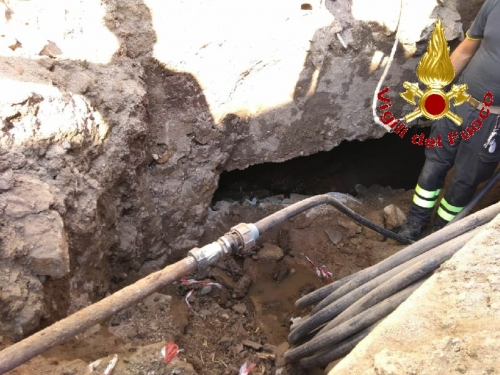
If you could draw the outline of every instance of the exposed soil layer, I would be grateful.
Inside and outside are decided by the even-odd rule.
[[[88,373],[88,364],[100,358],[104,358],[95,372],[101,374],[113,354],[118,354],[118,363],[115,372],[121,374],[236,374],[246,360],[258,365],[252,374],[274,374],[282,367],[282,374],[303,374],[294,364],[286,367],[281,356],[285,348],[291,318],[305,315],[308,311],[295,311],[294,300],[322,286],[325,281],[319,278],[305,256],[333,273],[332,280],[340,278],[376,263],[400,249],[401,245],[359,225],[330,206],[320,206],[298,216],[263,235],[254,254],[246,258],[229,258],[208,270],[189,277],[220,283],[223,289],[215,287],[172,285],[65,344],[54,348],[10,373],[11,375],[46,374],[64,375]],[[253,222],[306,196],[292,194],[290,198],[276,196],[252,202],[246,200],[242,203],[223,201],[216,202],[209,214],[208,227],[202,242],[207,243],[215,239],[239,222]],[[358,186],[357,197],[360,203],[352,201],[347,205],[380,225],[384,225],[382,209],[392,202],[405,210],[410,200],[411,192],[374,186],[370,190]],[[168,365],[162,362],[161,348],[170,340],[175,341],[183,351]],[[194,291],[190,299],[191,311],[184,299],[192,287]],[[327,232],[339,239],[332,242]],[[4,339],[3,346],[9,343]]]

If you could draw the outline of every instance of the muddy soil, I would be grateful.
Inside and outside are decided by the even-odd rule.
[[[201,285],[185,286],[179,282],[166,288],[61,346],[55,347],[9,373],[10,375],[47,374],[63,375],[102,374],[114,354],[119,355],[114,374],[197,374],[202,375],[237,374],[246,360],[257,365],[251,374],[303,374],[297,366],[285,364],[281,356],[287,347],[286,340],[292,318],[305,315],[308,311],[296,311],[293,304],[299,297],[312,291],[323,285],[376,263],[402,248],[400,244],[359,225],[333,208],[320,206],[276,227],[261,237],[255,250],[246,256],[229,258],[210,269],[188,277],[218,283],[222,287]],[[209,213],[208,228],[201,243],[207,243],[217,238],[238,222],[253,222],[306,196],[293,194],[289,197],[280,196],[241,201],[223,200],[215,203]],[[349,201],[348,206],[378,224],[384,225],[383,208],[392,203],[407,211],[412,192],[379,187],[363,188],[358,185],[356,198],[359,202]],[[166,365],[160,352],[168,341],[174,341],[181,350],[177,357]],[[334,275],[330,279],[320,279],[306,257],[323,266]],[[192,288],[194,293],[186,300],[186,296]],[[321,374],[323,370],[319,369],[309,374]],[[92,373],[88,365],[94,362],[94,369]],[[4,340],[3,347],[9,344]]]

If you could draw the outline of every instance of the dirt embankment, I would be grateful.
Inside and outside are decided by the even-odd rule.
[[[194,279],[211,281],[212,285],[177,283],[163,289],[136,305],[95,326],[64,345],[57,346],[16,369],[9,375],[72,375],[89,374],[89,364],[99,361],[93,373],[102,373],[115,354],[119,356],[115,372],[126,375],[152,374],[167,375],[175,374],[194,375],[236,375],[246,360],[257,366],[251,374],[288,375],[322,374],[321,370],[304,372],[295,364],[286,365],[282,355],[288,349],[287,338],[292,319],[306,315],[308,311],[297,311],[293,305],[299,297],[316,289],[329,281],[321,279],[308,259],[332,273],[332,281],[372,265],[400,249],[401,245],[359,225],[330,206],[320,206],[272,229],[259,240],[257,248],[245,257],[230,258],[205,271],[188,276]],[[236,202],[229,199],[217,202],[209,212],[206,231],[202,240],[206,243],[212,241],[243,220],[255,221],[305,197],[293,194],[290,199],[279,196]],[[384,220],[383,208],[392,203],[406,209],[412,193],[377,187],[368,190],[358,186],[358,201],[346,200],[349,207],[380,225],[390,224]],[[174,341],[182,350],[174,360],[164,364],[161,350],[168,341]]]

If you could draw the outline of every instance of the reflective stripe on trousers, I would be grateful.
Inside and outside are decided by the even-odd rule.
[[[455,217],[464,207],[462,207],[454,206],[448,203],[444,197],[441,200],[440,205],[438,209],[437,214],[440,218],[447,222],[448,222],[454,219]]]
[[[413,198],[414,204],[423,208],[432,208],[434,207],[438,197],[441,190],[442,189],[438,189],[433,191],[426,190],[421,187],[417,184]]]

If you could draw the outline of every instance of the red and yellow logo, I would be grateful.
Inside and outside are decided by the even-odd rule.
[[[417,69],[417,76],[420,81],[428,87],[425,91],[420,90],[418,83],[404,82],[403,87],[407,90],[400,94],[402,98],[413,105],[417,104],[414,98],[418,98],[418,108],[404,117],[406,122],[410,122],[422,115],[431,120],[436,120],[446,116],[459,127],[463,120],[461,117],[450,111],[450,101],[454,98],[454,107],[463,104],[470,96],[466,91],[468,87],[466,84],[457,85],[453,85],[449,92],[442,91],[444,87],[453,81],[455,74],[449,53],[449,47],[446,40],[441,20],[438,19],[428,45],[427,51],[419,63]]]

